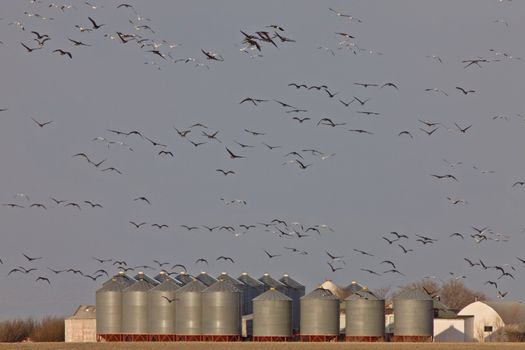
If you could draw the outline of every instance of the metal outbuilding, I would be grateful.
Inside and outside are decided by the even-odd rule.
[[[147,281],[142,273],[139,273],[137,282],[136,282],[122,291],[122,332],[124,341],[144,341],[148,340],[148,291],[154,286]]]
[[[324,342],[337,340],[339,334],[340,300],[329,290],[321,288],[317,288],[305,296],[300,299],[301,314],[300,323],[300,341],[307,341]]]
[[[433,321],[434,317],[433,300],[426,292],[419,290],[409,290],[395,297],[393,302],[394,308],[394,334],[393,341],[404,342],[428,342],[432,341],[433,333]]]
[[[72,316],[67,318],[64,320],[65,338],[65,342],[96,342],[96,307],[93,305],[80,305]]]
[[[202,328],[203,340],[208,341],[236,341],[240,340],[241,328],[241,291],[230,282],[225,279],[219,279],[216,283],[207,288],[202,291]]]
[[[292,299],[275,289],[272,288],[253,299],[253,341],[287,341],[291,340],[292,332]]]
[[[202,340],[202,292],[206,287],[203,283],[197,280],[194,280],[179,289],[175,295],[176,299],[175,328],[175,332],[178,340],[185,341],[197,341]]]
[[[345,330],[346,336],[346,341],[367,342],[385,341],[385,301],[366,289],[360,291],[355,292],[345,299],[346,326]]]
[[[464,307],[457,315],[461,317],[470,317],[471,320],[465,328],[465,337],[467,341],[476,341],[480,342],[497,341],[508,341],[508,336],[506,332],[502,332],[502,327],[512,327],[521,324],[525,324],[525,306],[522,302],[501,300],[494,300],[490,301],[476,301]]]
[[[301,311],[300,304],[300,300],[305,294],[305,286],[295,280],[287,274],[285,274],[278,280],[287,287],[288,293],[287,295],[292,299],[292,327],[295,333],[299,332],[300,322],[300,315]]]
[[[176,292],[180,289],[179,285],[171,279],[167,278],[162,283],[148,291],[148,327],[151,339],[154,341],[174,341],[175,339]]]

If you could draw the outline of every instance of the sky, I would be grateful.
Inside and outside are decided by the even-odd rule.
[[[517,1],[235,1],[132,1],[121,7],[122,1],[74,1],[53,3],[43,0],[0,3],[0,161],[0,221],[2,237],[0,248],[0,318],[71,314],[79,304],[94,304],[95,292],[108,277],[92,279],[71,272],[55,273],[50,270],[78,269],[89,275],[102,268],[113,274],[118,272],[114,260],[125,260],[130,267],[148,265],[155,269],[137,268],[153,276],[160,270],[154,260],[185,265],[190,275],[205,271],[214,276],[224,271],[235,277],[246,271],[256,279],[266,272],[278,279],[286,272],[311,290],[328,279],[343,287],[356,280],[371,289],[389,287],[394,291],[403,284],[427,278],[440,282],[456,278],[493,299],[506,292],[505,300],[523,300],[523,282],[525,230],[525,166],[521,152],[525,145],[525,124],[522,39],[524,4]],[[242,31],[254,38],[262,50],[245,43]],[[50,38],[40,48],[33,31]],[[230,226],[234,228],[210,231],[203,226]],[[326,87],[296,89],[292,83]],[[392,231],[408,236],[394,242]],[[28,274],[10,270],[36,268]],[[227,149],[243,158],[231,159]],[[99,264],[93,257],[113,260]],[[235,261],[216,260],[220,256],[230,257]],[[184,138],[176,131],[191,130]],[[224,176],[217,169],[235,171]],[[195,261],[200,258],[208,259],[208,265]],[[102,27],[94,29],[89,17]],[[130,222],[146,223],[136,229]],[[464,257],[478,264],[471,268]],[[333,261],[327,253],[343,257]],[[390,259],[399,273],[391,271]],[[90,46],[76,45],[68,38]],[[199,227],[190,231],[181,225]],[[274,33],[291,40],[281,41]]]

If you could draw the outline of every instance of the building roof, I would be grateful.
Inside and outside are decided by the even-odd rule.
[[[319,287],[328,290],[330,290],[330,292],[341,300],[344,300],[346,294],[344,289],[340,287],[334,283],[330,280],[326,280],[326,281],[322,283]]]
[[[496,311],[501,318],[505,324],[512,324],[521,323],[525,322],[525,304],[517,302],[509,301],[481,301]]]
[[[68,319],[95,319],[96,317],[96,307],[93,305],[80,305],[76,310],[72,316],[67,318]]]
[[[301,300],[310,300],[314,299],[319,300],[339,300],[339,298],[331,292],[331,290],[323,288],[324,287],[319,287],[301,298]]]
[[[293,300],[284,294],[273,288],[272,288],[267,291],[254,298],[253,301],[257,302],[258,301],[267,301],[271,300],[276,301],[291,301]]]
[[[305,286],[295,280],[287,274],[284,274],[279,280],[279,282],[283,283],[283,284],[292,289],[303,291],[305,290]]]

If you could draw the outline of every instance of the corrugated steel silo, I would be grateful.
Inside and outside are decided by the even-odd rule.
[[[415,341],[419,342],[432,341],[433,333],[433,322],[434,314],[432,298],[425,292],[418,290],[413,290],[402,293],[394,299],[394,341]]]
[[[230,284],[236,288],[241,294],[241,315],[245,314],[243,307],[247,302],[247,298],[246,291],[247,286],[245,284],[238,280],[230,276],[225,272],[222,272],[217,278],[218,281],[224,281]]]
[[[235,341],[240,340],[241,328],[241,291],[231,283],[225,280],[220,280],[202,291],[202,328],[203,340],[208,341]]]
[[[346,315],[346,341],[364,341],[371,342],[384,340],[385,332],[385,301],[365,289],[360,291],[356,291],[346,299],[345,313]]]
[[[292,328],[297,332],[299,331],[300,323],[300,300],[305,294],[305,286],[295,280],[287,274],[284,274],[278,281],[282,283],[287,287],[288,291],[288,295],[292,300]]]
[[[264,284],[250,276],[248,273],[244,272],[236,279],[244,284],[243,300],[242,311],[243,315],[248,315],[253,313],[253,305],[252,300],[264,292]]]
[[[292,333],[292,299],[275,289],[272,288],[253,299],[253,341],[287,341],[291,339]]]
[[[148,328],[148,292],[153,286],[143,279],[139,273],[137,282],[126,288],[122,292],[122,330],[124,341],[138,341],[147,340]]]
[[[179,285],[175,283],[172,279],[166,278],[162,283],[148,291],[148,329],[155,341],[166,340],[175,340],[175,328],[176,302],[176,291],[180,289]],[[163,335],[172,335],[172,338],[167,338]]]
[[[300,321],[300,339],[303,341],[332,341],[337,338],[339,334],[340,300],[329,290],[321,288],[317,288],[305,296],[300,299],[300,306],[301,310]]]
[[[195,280],[182,287],[177,291],[175,296],[176,298],[175,331],[178,340],[189,341],[201,340],[202,330],[202,292],[206,287],[203,283],[197,280]]]
[[[216,282],[217,282],[217,280],[205,272],[204,271],[197,275],[196,278],[198,280],[207,286],[210,286]]]
[[[96,329],[97,335],[105,340],[111,341],[111,337],[120,336],[122,329],[122,290],[124,285],[114,278],[113,280],[104,284],[101,288],[96,291]]]

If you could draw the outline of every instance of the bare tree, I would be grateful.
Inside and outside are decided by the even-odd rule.
[[[434,298],[439,298],[440,301],[451,309],[451,310],[458,311],[474,301],[480,300],[488,300],[484,293],[475,291],[470,289],[465,286],[462,280],[454,279],[438,283],[434,280],[428,279],[424,279],[419,281],[413,282],[400,287],[399,290],[392,295],[393,298],[401,293],[411,290],[422,290]]]
[[[485,294],[481,292],[475,291],[467,288],[461,280],[451,279],[451,280],[444,282],[441,286],[439,293],[442,302],[450,308],[450,309],[459,311],[466,306],[475,301],[488,300]]]

